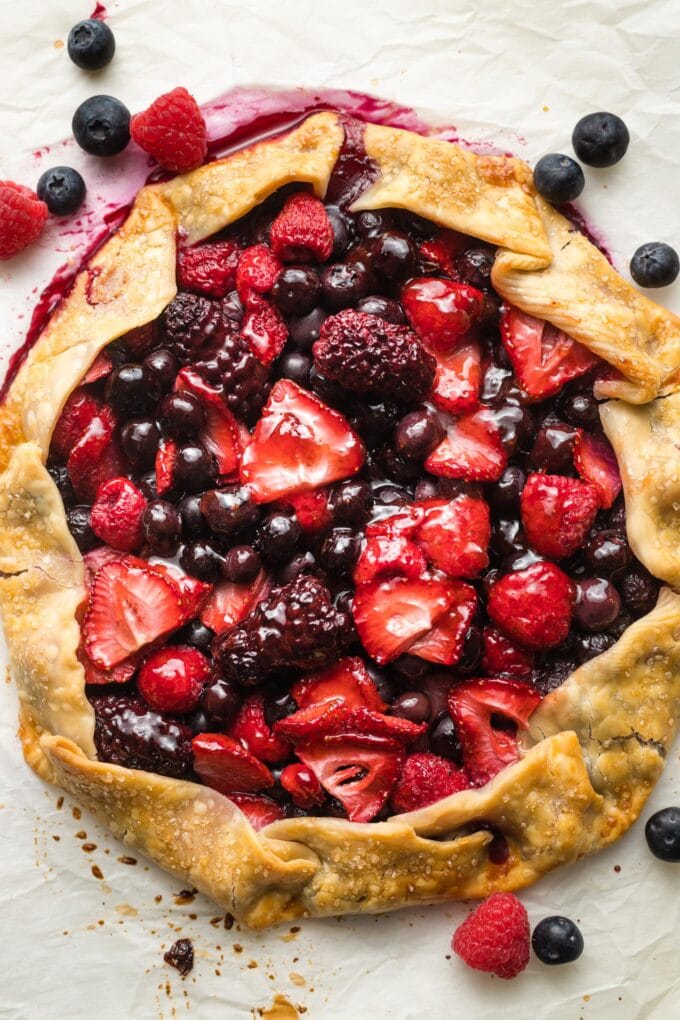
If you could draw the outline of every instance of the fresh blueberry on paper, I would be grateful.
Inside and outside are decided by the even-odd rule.
[[[120,100],[107,95],[95,95],[80,104],[73,117],[72,128],[75,139],[82,149],[91,155],[107,157],[117,155],[126,147],[130,139],[130,112]]]
[[[556,915],[542,919],[535,927],[532,936],[532,946],[538,959],[545,964],[554,966],[575,961],[582,953],[584,946],[582,934],[576,924],[567,917]]]
[[[645,834],[649,848],[654,855],[659,859],[666,862],[680,862],[680,807],[669,807],[661,810],[652,815],[648,820],[645,827]]]
[[[85,183],[79,172],[73,168],[66,166],[59,166],[46,170],[40,177],[36,189],[39,198],[46,203],[50,213],[57,216],[65,216],[74,213],[80,206],[84,199],[86,191]]]
[[[628,148],[630,137],[627,127],[621,118],[614,114],[606,112],[596,112],[585,116],[577,122],[572,135],[572,142],[575,153],[582,162],[589,166],[599,168],[610,167],[622,159]]]
[[[559,204],[573,201],[582,193],[585,181],[582,169],[577,162],[564,154],[551,153],[542,157],[535,166],[534,173],[534,184],[539,194],[548,201],[554,204]]]
[[[680,260],[677,252],[668,244],[656,241],[644,244],[635,251],[630,263],[631,276],[638,285],[647,288],[663,287],[672,284],[676,279],[680,271]]]
[[[83,20],[74,25],[69,34],[67,47],[70,59],[79,67],[86,70],[97,70],[101,69],[110,63],[114,55],[115,49],[115,38],[109,26],[101,20],[92,18]]]

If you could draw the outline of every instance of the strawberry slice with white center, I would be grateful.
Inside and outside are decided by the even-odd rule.
[[[476,412],[457,419],[445,418],[446,436],[424,462],[425,469],[436,476],[473,481],[493,482],[499,479],[507,464],[507,456],[491,409],[483,407]]]
[[[286,760],[291,754],[291,745],[271,729],[265,719],[263,695],[253,694],[245,699],[229,729],[229,736],[236,740],[260,760],[274,763]]]
[[[346,705],[353,707],[365,707],[380,712],[386,707],[380,696],[377,688],[362,660],[357,657],[347,657],[322,672],[306,675],[293,684],[290,693],[301,709],[311,705],[322,704],[332,699],[339,698]]]
[[[475,614],[477,602],[475,589],[470,585],[459,582],[453,584],[456,592],[454,602],[448,610],[442,615],[429,632],[415,642],[408,650],[410,654],[430,662],[448,666],[455,664],[462,654],[465,636]]]
[[[126,463],[121,451],[115,434],[116,422],[113,413],[105,404],[90,421],[84,433],[72,449],[68,457],[67,468],[70,480],[78,497],[88,502],[93,502],[100,486],[109,478],[126,474]]]
[[[51,454],[60,460],[66,460],[75,446],[82,438],[93,420],[99,415],[101,408],[101,402],[85,390],[79,388],[72,392],[66,402],[52,434],[51,443]]]
[[[159,445],[156,455],[155,464],[156,489],[159,496],[163,496],[173,488],[178,447],[176,443],[172,440],[164,438]]]
[[[482,311],[484,300],[482,292],[468,285],[436,277],[421,277],[411,281],[404,286],[401,293],[401,302],[408,320],[415,333],[426,344],[444,351],[457,347],[466,333],[474,326]]]
[[[412,537],[415,533],[421,516],[420,508],[414,507],[405,513],[399,513],[387,519],[370,524],[366,529],[365,536],[366,540],[353,574],[355,585],[362,585],[379,577],[394,574],[399,574],[416,579],[426,571],[427,564],[425,556],[422,550]]]
[[[207,383],[199,373],[190,368],[184,367],[177,375],[173,390],[187,390],[200,399],[206,415],[206,423],[201,434],[201,439],[204,446],[216,459],[220,475],[226,478],[238,471],[242,446],[238,421],[224,403],[221,391]]]
[[[574,464],[581,478],[590,483],[597,489],[602,507],[610,508],[621,491],[622,485],[618,464],[613,450],[605,438],[585,432],[579,431],[574,446]]]
[[[193,765],[195,770],[204,784],[226,795],[236,792],[256,792],[274,785],[274,777],[268,768],[238,742],[222,734],[216,733],[201,733],[192,739]]]
[[[483,499],[462,495],[453,501],[433,499],[417,504],[423,511],[423,519],[418,529],[416,539],[432,564],[454,578],[474,578],[488,566],[489,560],[487,552],[490,539],[491,530],[488,506]]]
[[[288,496],[285,502],[293,507],[297,520],[304,533],[311,535],[315,535],[327,529],[332,522],[332,516],[329,506],[329,490],[322,488],[310,491]]]
[[[213,588],[211,584],[198,580],[185,572],[178,564],[152,557],[148,562],[148,566],[158,572],[174,586],[180,598],[183,619],[182,625],[197,616],[201,608],[212,593]]]
[[[433,239],[422,242],[419,248],[420,257],[422,261],[434,262],[440,269],[442,274],[458,281],[457,257],[463,253],[469,246],[470,242],[467,236],[452,230],[440,230]]]
[[[282,807],[269,797],[259,794],[234,793],[229,795],[229,799],[240,809],[255,830],[259,831],[266,826],[285,817]]]
[[[552,325],[506,304],[502,309],[500,321],[501,338],[509,356],[518,380],[530,398],[534,400],[543,400],[559,391],[565,383],[587,372],[600,361],[591,351]]]
[[[430,398],[437,407],[456,415],[463,415],[476,410],[479,405],[479,397],[482,377],[481,354],[480,345],[472,339],[449,351],[441,351],[431,345],[426,347],[435,358],[437,363],[435,381]]]
[[[519,755],[515,737],[511,732],[492,727],[491,715],[502,715],[513,721],[520,728],[527,729],[531,714],[541,701],[541,696],[535,689],[524,683],[509,679],[480,679],[456,685],[449,695],[449,710],[457,729],[463,748],[466,768],[475,785],[483,785],[506,766],[518,760]]]
[[[274,727],[276,733],[294,742],[307,743],[311,740],[340,735],[352,738],[359,737],[383,737],[395,740],[406,745],[418,738],[427,728],[427,724],[417,724],[397,716],[391,716],[371,710],[364,705],[349,705],[340,698],[330,698],[324,702],[312,704],[278,721]]]
[[[182,625],[184,618],[182,603],[177,589],[157,571],[142,560],[129,557],[124,560],[107,563],[98,570],[93,581],[82,630],[85,648],[89,657],[98,668],[108,670],[118,665],[139,649]]]
[[[357,588],[353,602],[354,623],[361,641],[369,655],[381,665],[391,661],[407,650],[423,635],[429,632],[435,624],[452,605],[456,597],[456,589],[452,582],[442,576],[425,572],[419,578],[395,577],[362,584]]]
[[[290,380],[279,380],[273,387],[250,443],[243,453],[241,472],[242,482],[250,486],[255,502],[263,503],[328,485],[356,474],[362,467],[365,457],[364,445],[342,415]]]
[[[86,685],[106,685],[114,683],[127,683],[132,677],[136,671],[138,664],[135,658],[125,660],[109,670],[103,670],[95,666],[81,646],[75,654],[84,669]]]
[[[219,634],[231,629],[243,620],[257,603],[265,598],[271,588],[271,582],[264,571],[260,571],[253,581],[241,584],[225,581],[216,585],[210,597],[201,610],[200,617],[202,623]]]
[[[104,349],[97,357],[88,370],[82,381],[82,385],[87,385],[98,381],[108,376],[113,369],[113,362]]]
[[[327,792],[342,803],[351,822],[369,822],[378,814],[388,799],[399,775],[406,755],[400,744],[387,738],[331,736],[302,746],[297,749],[298,757],[310,769]]]

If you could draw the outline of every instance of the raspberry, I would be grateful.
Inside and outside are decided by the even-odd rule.
[[[261,681],[277,668],[291,667],[301,670],[322,669],[338,659],[349,637],[350,623],[348,616],[331,605],[329,590],[316,577],[303,575],[285,585],[272,589],[268,597],[260,603],[238,627],[217,639],[214,650],[215,658],[223,676],[245,686],[251,686]]]
[[[131,137],[142,149],[150,154],[167,170],[177,172],[189,171],[202,164],[207,152],[207,138],[206,125],[197,102],[184,87],[178,87],[156,99],[147,110],[132,117],[130,128]]]
[[[190,727],[159,713],[149,710],[139,698],[114,695],[97,695],[90,698],[95,714],[95,743],[99,758],[114,765],[154,772],[176,778],[188,778],[191,768],[191,745],[192,733]]]
[[[389,323],[377,316],[350,310],[343,310],[325,321],[320,330],[319,337],[313,347],[315,362],[319,372],[326,378],[339,383],[346,389],[357,393],[396,398],[410,403],[423,399],[429,392],[434,381],[436,364],[434,358],[428,354],[408,327]]]
[[[455,953],[461,957],[467,965],[477,970],[493,973],[500,978],[507,979],[517,976],[528,965],[530,953],[530,927],[527,913],[522,903],[513,894],[495,893],[477,907],[474,911],[457,929],[452,940],[452,947]]]
[[[218,350],[226,336],[234,332],[234,324],[226,314],[221,302],[190,293],[180,293],[170,303],[163,312],[162,321],[167,344],[182,363],[193,362],[202,351]]]
[[[284,262],[295,262],[326,261],[332,253],[334,241],[333,228],[323,203],[308,192],[301,192],[291,196],[272,224],[270,234],[271,247],[275,255]]]
[[[288,338],[288,329],[281,313],[272,303],[263,298],[258,298],[257,301],[251,300],[250,308],[244,320],[242,334],[247,341],[251,349],[263,364],[268,365],[280,354]]]
[[[257,244],[246,249],[240,256],[236,273],[235,283],[238,296],[244,305],[248,305],[252,298],[266,294],[271,290],[282,267],[281,263],[266,244]]]
[[[464,771],[455,767],[449,760],[431,753],[417,753],[409,756],[404,765],[392,795],[392,803],[398,813],[409,812],[424,807],[452,794],[468,788],[470,784],[470,780]]]
[[[91,526],[94,533],[107,545],[117,550],[131,552],[139,548],[143,543],[142,515],[147,505],[147,500],[139,489],[126,477],[113,477],[99,487],[91,514]]]
[[[138,689],[147,705],[155,711],[181,714],[192,711],[197,705],[204,686],[208,680],[211,671],[210,662],[198,649],[187,646],[166,646],[153,653],[141,668],[138,679]]]
[[[528,649],[538,651],[558,646],[566,640],[571,622],[575,593],[573,584],[567,575],[554,564],[546,562],[538,562],[522,570],[505,575],[493,584],[488,597],[487,610],[491,619],[506,636]]]
[[[0,260],[8,260],[34,242],[41,235],[48,213],[47,205],[38,198],[32,190],[10,181],[0,181]]]
[[[238,417],[251,422],[259,413],[269,394],[269,370],[251,350],[244,338],[236,334],[226,335],[214,356],[197,359],[195,363],[200,372],[210,381],[222,385],[225,402],[230,411]]]
[[[178,252],[177,267],[178,284],[183,288],[196,291],[209,297],[223,298],[234,286],[237,262],[240,253],[237,244],[232,241],[221,241],[184,249]]]

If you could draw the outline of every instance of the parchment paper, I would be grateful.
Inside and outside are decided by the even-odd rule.
[[[310,1020],[446,1018],[527,1020],[668,1020],[680,1010],[680,869],[656,861],[647,851],[641,822],[610,851],[553,874],[523,896],[533,924],[546,914],[565,913],[579,922],[586,942],[584,956],[571,967],[549,969],[536,961],[513,983],[474,973],[447,955],[452,931],[467,912],[463,904],[365,918],[309,922],[256,935],[224,926],[224,917],[204,898],[175,904],[181,886],[152,866],[121,862],[126,850],[66,799],[58,809],[58,792],[41,784],[23,764],[16,735],[14,689],[3,684],[0,693],[0,941],[1,950],[0,1015],[8,1020],[166,1020],[182,1016],[213,1020],[261,1016],[279,994]],[[203,102],[239,84],[356,88],[414,106],[432,123],[454,125],[462,137],[489,141],[533,159],[550,150],[569,151],[572,126],[586,111],[610,109],[625,117],[633,138],[627,159],[610,171],[586,171],[587,188],[580,206],[597,225],[620,269],[642,241],[660,239],[680,244],[678,75],[680,11],[673,0],[542,3],[538,0],[423,0],[343,0],[339,5],[307,0],[123,0],[108,7],[119,50],[111,67],[97,75],[84,74],[68,61],[64,45],[70,26],[93,7],[73,0],[0,0],[0,175],[34,186],[42,169],[59,161],[81,166],[89,179],[91,208],[125,191],[124,156],[103,167],[60,140],[69,134],[72,111],[87,95],[109,91],[137,110],[161,92],[183,83]],[[38,291],[82,240],[77,225],[71,235],[52,227],[32,251],[0,267],[1,352],[4,360],[22,339]],[[180,935],[194,940],[197,965],[185,981],[163,962],[163,951]],[[645,814],[680,799],[677,746]],[[680,284],[657,297],[679,310]],[[285,1020],[298,1014],[284,1010],[270,1015]]]

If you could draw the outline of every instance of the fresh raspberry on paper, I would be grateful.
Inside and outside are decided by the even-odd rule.
[[[147,110],[132,117],[130,128],[132,138],[142,149],[152,155],[166,171],[185,172],[195,168],[203,162],[207,153],[207,133],[205,121],[194,97],[184,87],[178,87],[156,99]]]
[[[39,199],[34,192],[23,186],[10,181],[0,181],[0,260],[10,259],[34,242],[41,235],[48,213],[47,205]]]
[[[491,973],[503,979],[509,979],[518,975],[528,965],[530,953],[530,929],[527,911],[514,894],[496,893],[480,904],[455,932],[452,941],[452,949],[470,968]]]

